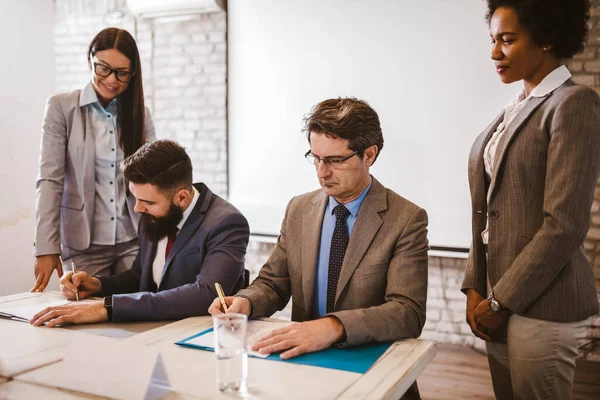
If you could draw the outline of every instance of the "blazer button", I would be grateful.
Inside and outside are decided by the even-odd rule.
[[[495,210],[494,210],[489,213],[490,218],[494,219],[498,219],[499,215],[499,212]]]

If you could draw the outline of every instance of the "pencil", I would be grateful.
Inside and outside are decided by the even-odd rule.
[[[225,301],[224,293],[222,287],[219,283],[215,283],[215,285],[219,299],[223,308],[224,312],[226,313],[228,312],[228,308]]]
[[[76,267],[74,261],[71,262],[72,274],[75,275],[76,271]],[[78,288],[75,293],[76,295],[76,299],[77,303],[79,301],[78,290]]]

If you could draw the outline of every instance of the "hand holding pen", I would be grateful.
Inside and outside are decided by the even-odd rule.
[[[101,283],[98,278],[91,276],[87,273],[82,271],[77,272],[74,263],[70,272],[64,274],[60,282],[61,283],[60,288],[62,293],[67,299],[79,301],[81,299],[92,296],[101,291]]]
[[[233,296],[224,296],[224,291],[219,283],[215,283],[218,296],[209,307],[208,312],[212,315],[216,315],[226,313],[241,313],[250,316],[252,310],[252,306],[249,300],[243,297]]]

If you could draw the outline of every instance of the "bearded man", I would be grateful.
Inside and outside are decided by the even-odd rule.
[[[45,324],[50,327],[68,323],[76,324],[100,322],[173,320],[208,314],[208,308],[217,295],[214,283],[220,283],[227,294],[233,294],[248,285],[244,266],[244,259],[249,237],[248,221],[235,207],[215,194],[203,183],[192,184],[192,163],[184,148],[173,140],[158,140],[147,144],[122,162],[121,168],[130,190],[136,199],[135,211],[141,213],[138,238],[140,249],[131,269],[113,276],[90,276],[86,272],[66,273],[61,280],[61,291],[67,299],[72,300],[95,296],[103,297],[103,300],[81,303],[74,302],[63,306],[49,307],[34,316],[30,322],[34,325]]]

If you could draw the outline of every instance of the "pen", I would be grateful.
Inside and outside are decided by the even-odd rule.
[[[226,313],[228,312],[228,308],[225,301],[224,293],[222,287],[219,283],[215,283],[215,285],[219,299],[223,308],[224,312]]]
[[[76,271],[76,267],[74,261],[71,262],[72,274],[75,275]],[[76,299],[77,303],[79,301],[78,290],[78,288],[75,293],[76,295]]]

